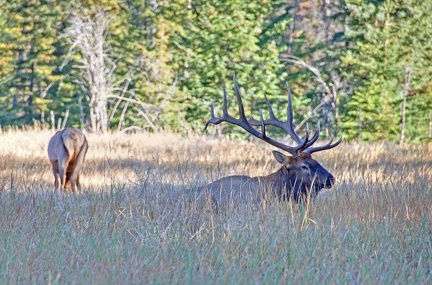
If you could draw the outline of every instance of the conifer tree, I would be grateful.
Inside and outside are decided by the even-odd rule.
[[[286,99],[286,95],[281,91],[280,86],[284,79],[279,60],[279,51],[276,40],[269,38],[269,33],[265,28],[270,25],[273,8],[276,2],[229,0],[231,1],[183,1],[182,5],[176,4],[177,19],[181,21],[181,26],[172,37],[170,49],[173,55],[173,64],[178,74],[179,84],[180,89],[189,95],[187,105],[187,121],[201,129],[209,114],[208,106],[211,101],[215,101],[215,106],[221,106],[222,96],[222,86],[225,85],[229,93],[233,92],[232,75],[236,74],[239,83],[243,88],[243,99],[246,107],[261,108],[265,109],[263,94],[266,93],[271,100],[281,102]],[[285,107],[281,104],[273,104],[280,107],[277,112]],[[281,22],[277,28],[282,30],[284,22]],[[236,111],[234,103],[229,106]],[[235,96],[230,96],[233,103]],[[265,42],[264,37],[270,39]]]
[[[348,104],[348,109],[344,118],[344,126],[350,138],[358,137],[364,140],[384,140],[401,141],[401,136],[409,140],[427,139],[429,122],[427,110],[431,108],[431,67],[427,64],[432,52],[428,27],[432,20],[429,12],[432,7],[430,1],[409,0],[411,1],[359,2],[348,4],[351,12],[351,25],[350,36],[356,39],[356,45],[346,53],[343,59],[344,69],[350,76],[355,90]],[[408,79],[407,70],[411,71]]]
[[[0,40],[0,53],[3,64],[2,76],[8,76],[12,78],[1,86],[0,103],[3,111],[0,116],[0,120],[16,124],[31,124],[33,119],[39,120],[43,111],[49,109],[49,105],[52,101],[50,97],[52,87],[62,76],[56,73],[58,59],[56,58],[57,26],[56,2],[34,1],[27,2],[5,1],[1,9],[3,25]]]

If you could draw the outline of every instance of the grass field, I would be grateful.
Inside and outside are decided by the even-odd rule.
[[[7,132],[0,135],[0,284],[203,284],[207,283],[232,284],[432,284],[432,145],[401,148],[390,143],[370,144],[343,144],[335,149],[315,154],[315,158],[337,178],[337,183],[332,189],[324,191],[308,205],[274,202],[261,205],[241,205],[216,213],[208,209],[197,210],[192,207],[178,208],[171,197],[172,193],[207,183],[224,176],[233,174],[266,175],[280,168],[271,155],[272,148],[256,141],[249,142],[193,137],[185,138],[172,134],[114,134],[103,136],[87,135],[90,146],[81,180],[85,189],[77,194],[54,191],[53,177],[45,149],[52,133],[46,131]]]

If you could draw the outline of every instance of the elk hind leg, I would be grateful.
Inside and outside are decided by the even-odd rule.
[[[78,174],[76,180],[76,185],[78,190],[81,190],[81,186],[79,176]]]
[[[61,189],[65,189],[66,188],[67,176],[67,170],[69,163],[69,158],[66,154],[65,156],[63,156],[59,162],[59,172],[61,185]]]
[[[52,169],[54,177],[54,185],[55,189],[59,189],[60,184],[59,183],[59,172],[57,168],[53,166],[52,165]]]
[[[79,175],[77,171],[75,170],[72,174],[71,172],[70,178],[71,188],[73,192],[76,192],[77,189],[80,190]]]
[[[79,178],[80,173],[83,167],[86,153],[88,148],[87,142],[85,141],[78,154],[73,168],[73,173],[71,174],[72,190],[75,191],[75,189],[81,190],[81,186]]]

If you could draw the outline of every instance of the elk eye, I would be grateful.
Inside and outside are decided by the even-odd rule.
[[[309,168],[305,165],[303,165],[300,167],[304,170],[307,170],[308,172]]]

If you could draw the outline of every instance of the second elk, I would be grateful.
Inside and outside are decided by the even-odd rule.
[[[322,188],[331,188],[335,181],[334,176],[312,157],[312,153],[333,148],[340,144],[342,136],[333,144],[333,136],[327,144],[322,146],[312,147],[319,137],[320,129],[319,122],[316,131],[310,138],[308,127],[304,139],[297,135],[293,126],[293,117],[291,93],[288,86],[287,121],[282,121],[276,118],[269,101],[265,95],[265,99],[270,118],[265,120],[260,109],[260,120],[246,119],[242,100],[238,85],[234,75],[234,86],[239,112],[239,119],[232,117],[227,110],[227,97],[225,88],[223,88],[223,116],[215,117],[213,104],[211,104],[211,117],[206,123],[205,129],[210,124],[218,124],[225,122],[241,127],[250,134],[279,149],[289,153],[290,155],[286,155],[279,151],[274,150],[273,154],[276,160],[281,164],[281,168],[274,173],[264,176],[254,177],[239,175],[225,177],[192,191],[195,199],[205,199],[217,208],[222,205],[237,201],[260,201],[267,198],[276,197],[281,200],[293,199],[297,202],[304,201],[317,195]],[[267,125],[279,128],[286,132],[295,141],[296,145],[290,146],[268,136],[266,132]]]
[[[85,135],[77,128],[68,127],[58,132],[50,139],[48,146],[48,155],[51,163],[55,181],[54,180],[55,188],[68,189],[75,191],[80,188],[80,183],[79,176],[82,169],[88,148],[88,144]]]

